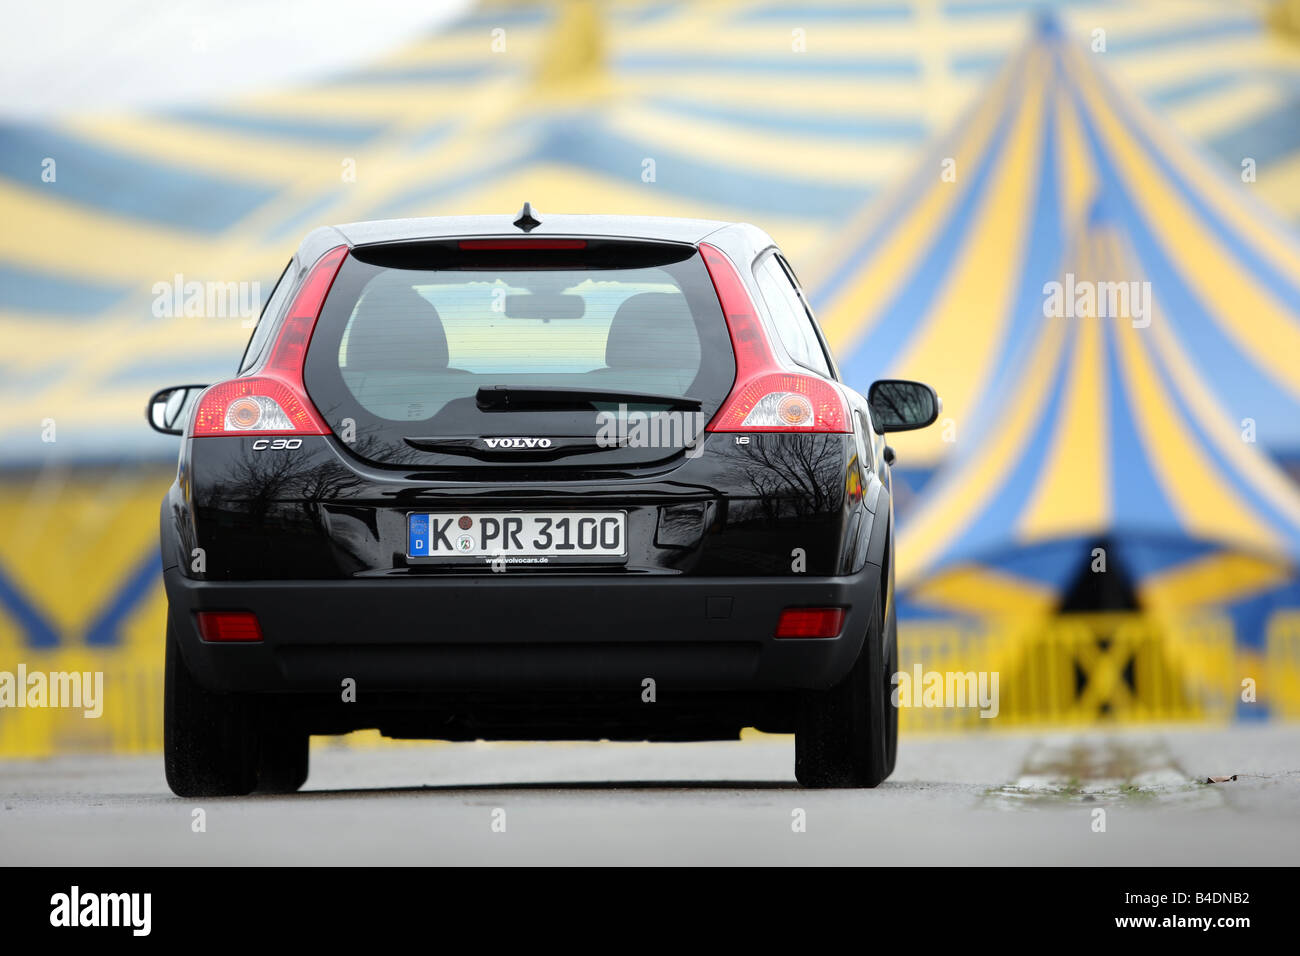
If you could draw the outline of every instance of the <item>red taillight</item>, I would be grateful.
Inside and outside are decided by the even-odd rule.
[[[204,392],[196,409],[193,436],[243,435],[255,432],[267,435],[327,435],[330,430],[310,401],[303,382],[303,367],[309,343],[327,295],[348,252],[348,247],[341,245],[329,250],[316,261],[293,300],[266,363],[256,376],[236,379],[215,385]]]
[[[258,376],[236,379],[214,385],[204,392],[197,410],[192,434],[197,437],[243,435],[327,435],[329,429],[306,397],[282,380]]]
[[[706,430],[717,432],[803,432],[844,433],[849,431],[843,399],[831,385],[813,376],[784,372],[761,374],[743,380],[738,369],[737,384]]]
[[[204,611],[196,614],[202,639],[207,642],[262,642],[262,633],[256,615],[250,612]]]
[[[838,636],[843,626],[845,608],[787,608],[782,613],[777,626],[775,638],[833,638]]]
[[[750,297],[733,265],[719,249],[706,243],[700,243],[700,252],[715,288],[726,320],[736,362],[736,377],[731,392],[706,429],[711,432],[850,432],[848,413],[843,398],[833,385],[814,375],[789,372],[776,360]]]
[[[262,373],[296,381],[301,386],[302,369],[308,345],[325,300],[344,259],[348,252],[348,247],[343,245],[332,248],[318,259],[294,299]]]
[[[561,249],[572,250],[585,249],[588,241],[581,239],[539,239],[497,239],[461,240],[458,244],[461,250],[516,250]]]

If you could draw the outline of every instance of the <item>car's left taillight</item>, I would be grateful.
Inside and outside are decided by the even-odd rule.
[[[313,266],[294,299],[265,364],[255,375],[218,383],[204,391],[197,405],[192,433],[196,437],[242,435],[254,432],[267,435],[325,435],[331,432],[308,396],[303,381],[303,365],[311,337],[325,300],[349,248],[341,244],[322,255]]]
[[[836,387],[817,375],[787,370],[777,360],[743,282],[726,255],[711,245],[701,242],[699,249],[716,291],[727,325],[736,361],[736,378],[729,395],[706,428],[710,432],[796,432],[847,433],[851,431],[846,401]]]

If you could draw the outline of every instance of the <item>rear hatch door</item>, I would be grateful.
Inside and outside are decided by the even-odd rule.
[[[335,279],[310,344],[304,371],[305,387],[321,415],[352,454],[372,465],[461,480],[603,478],[674,466],[703,439],[702,430],[727,396],[736,372],[731,344],[716,293],[697,250],[692,245],[600,239],[535,239],[501,238],[376,245],[354,249]]]

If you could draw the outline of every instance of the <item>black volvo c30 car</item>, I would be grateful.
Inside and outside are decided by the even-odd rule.
[[[874,383],[866,399],[842,382],[792,269],[768,235],[748,224],[654,218],[539,215],[526,206],[518,216],[415,219],[322,227],[306,237],[270,296],[234,377],[210,386],[181,386],[157,392],[147,409],[154,428],[183,437],[177,476],[161,507],[161,555],[169,609],[166,639],[165,762],[169,786],[183,796],[295,791],[308,777],[308,736],[375,728],[387,736],[441,739],[733,740],[744,727],[795,735],[795,776],[806,786],[876,786],[893,771],[898,720],[890,699],[897,658],[888,433],[934,422],[940,402],[928,386],[893,379]]]

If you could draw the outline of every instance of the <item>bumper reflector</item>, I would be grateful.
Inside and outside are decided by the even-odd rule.
[[[207,642],[262,642],[262,633],[256,615],[250,612],[204,611],[196,614],[202,639]]]
[[[775,638],[833,638],[838,636],[843,626],[845,608],[787,608],[782,613],[776,629]]]

